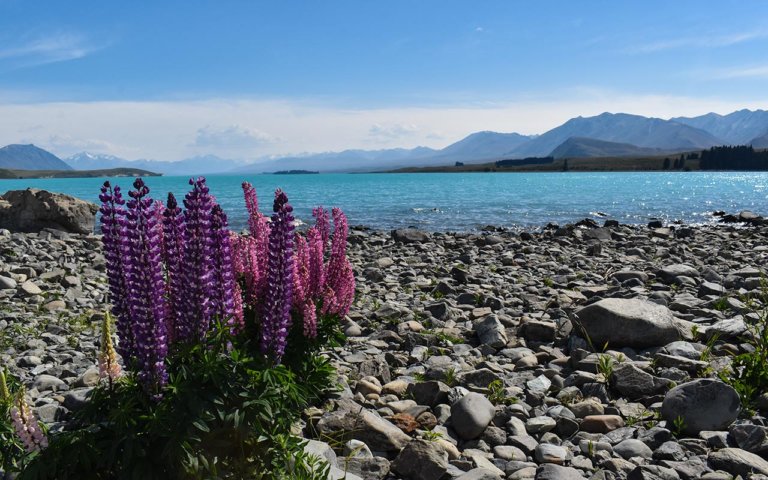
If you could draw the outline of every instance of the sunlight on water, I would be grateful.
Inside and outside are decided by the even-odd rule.
[[[768,214],[768,173],[711,173],[689,172],[617,173],[570,173],[468,174],[354,174],[214,176],[208,178],[211,190],[228,214],[233,228],[245,227],[245,209],[240,185],[243,180],[251,181],[257,189],[262,211],[270,211],[274,189],[280,187],[287,192],[299,219],[311,221],[311,208],[317,205],[343,207],[352,223],[383,229],[411,226],[432,230],[475,230],[485,225],[525,228],[542,226],[550,222],[562,224],[590,217],[599,222],[614,218],[626,223],[643,224],[652,218],[693,223],[712,222],[711,212],[717,209],[732,213],[747,209]],[[0,180],[0,191],[32,187],[70,194],[94,202],[98,202],[98,189],[104,179],[40,179],[36,180]],[[154,177],[147,180],[154,198],[165,200],[168,190],[181,198],[188,187],[187,177]],[[111,179],[126,191],[132,181],[127,178]]]

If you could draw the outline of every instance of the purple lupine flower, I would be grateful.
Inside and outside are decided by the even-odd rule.
[[[278,188],[275,193],[269,248],[269,262],[267,286],[267,290],[262,321],[261,349],[263,353],[271,355],[275,361],[279,362],[285,350],[288,332],[290,325],[290,311],[292,303],[293,277],[293,220],[292,209],[284,192]]]
[[[159,391],[167,382],[165,363],[167,352],[165,285],[163,275],[161,226],[152,199],[148,197],[149,189],[139,177],[134,183],[135,190],[129,192],[131,200],[127,202],[126,227],[127,239],[126,257],[128,297],[127,305],[132,324],[135,343],[135,356],[132,362],[136,367],[139,379],[147,391],[157,395]]]
[[[211,255],[213,270],[211,306],[211,314],[228,323],[236,331],[242,327],[242,310],[236,313],[235,290],[235,279],[232,266],[232,255],[230,239],[230,233],[227,223],[227,217],[219,205],[213,205],[211,217],[211,236],[212,240]]]
[[[351,265],[346,256],[346,248],[348,232],[348,226],[346,217],[340,209],[334,208],[332,212],[334,223],[334,232],[331,244],[331,253],[326,273],[326,291],[323,302],[323,313],[337,314],[341,316],[346,315],[354,297],[354,276]]]
[[[102,203],[100,210],[101,215],[100,219],[104,252],[106,262],[112,312],[116,318],[116,328],[119,339],[118,352],[127,360],[135,356],[135,343],[127,306],[128,293],[126,283],[125,246],[125,203],[119,186],[112,187],[109,181],[105,181],[101,189],[100,199]]]
[[[168,301],[167,332],[170,343],[176,340],[177,330],[183,321],[182,312],[186,307],[184,303],[184,293],[187,287],[184,282],[183,273],[183,267],[185,247],[184,230],[184,218],[182,212],[173,194],[169,192],[166,206],[163,210],[164,244],[164,258],[167,270],[167,297]]]
[[[330,236],[330,222],[328,212],[321,206],[319,206],[314,208],[312,213],[316,220],[315,226],[321,235],[324,249],[327,244]]]
[[[211,298],[213,294],[213,267],[211,253],[213,239],[211,235],[211,217],[214,201],[205,182],[205,178],[189,179],[192,190],[186,194],[184,201],[185,209],[184,215],[185,225],[185,246],[182,279],[184,286],[184,307],[176,332],[177,341],[188,342],[199,340],[207,333],[210,323],[212,311]]]

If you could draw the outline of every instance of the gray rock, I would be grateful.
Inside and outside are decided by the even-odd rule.
[[[31,281],[27,280],[27,281],[23,283],[20,287],[23,292],[27,295],[31,296],[32,295],[39,295],[43,293],[42,289],[35,284]]]
[[[445,403],[448,401],[448,392],[450,392],[450,387],[439,381],[428,381],[409,384],[407,390],[412,396],[415,401],[420,405],[426,405],[430,407],[433,407],[438,404]]]
[[[732,425],[729,431],[730,437],[738,447],[749,452],[764,455],[768,452],[768,428],[763,426],[745,423],[745,424]]]
[[[584,478],[580,472],[574,468],[561,466],[556,464],[549,463],[537,467],[535,479],[538,480],[583,480]]]
[[[663,268],[659,273],[659,276],[664,280],[668,282],[674,281],[679,277],[683,276],[687,277],[696,278],[700,277],[699,271],[695,268],[691,266],[683,264],[675,264]]]
[[[347,472],[357,475],[365,480],[384,480],[387,476],[390,470],[390,463],[387,459],[380,457],[363,458],[356,457],[345,459],[344,465],[346,468]]]
[[[317,423],[318,432],[329,435],[334,435],[342,433],[347,434],[348,438],[352,438],[362,441],[373,451],[388,452],[398,452],[412,439],[390,422],[350,400],[339,400],[339,410],[324,414]]]
[[[622,441],[613,447],[614,452],[618,453],[622,457],[627,460],[634,457],[651,458],[653,454],[651,448],[641,441],[636,439],[627,439]]]
[[[630,362],[625,362],[615,365],[611,378],[612,386],[622,395],[633,400],[666,392],[672,384],[670,380],[659,378],[652,375],[642,370]]]
[[[481,435],[485,429],[491,422],[495,414],[495,407],[485,396],[472,392],[467,394],[458,401],[452,405],[450,421],[453,428],[460,437],[466,440],[474,439]]]
[[[97,205],[68,195],[53,193],[43,190],[27,188],[29,189],[8,191],[0,197],[0,228],[6,228],[12,231],[21,232],[38,232],[47,228],[68,232],[87,234],[94,232],[95,215],[98,210]]]
[[[474,329],[481,343],[489,346],[493,348],[503,348],[508,342],[506,331],[496,315],[488,315],[474,322]]]
[[[41,392],[49,390],[55,391],[66,385],[66,382],[54,376],[46,374],[44,374],[37,377],[33,383],[33,388],[35,388]]]
[[[415,229],[397,229],[392,231],[392,237],[396,242],[405,243],[423,243],[429,241],[429,234],[423,231]]]
[[[601,300],[576,311],[574,315],[576,324],[580,326],[595,346],[602,346],[607,343],[611,348],[615,348],[627,346],[636,348],[665,345],[671,342],[690,337],[690,324],[674,317],[668,308],[648,301],[636,299],[609,298]],[[577,327],[574,332],[581,332]]]
[[[715,469],[720,469],[734,475],[741,475],[745,477],[751,473],[756,473],[768,475],[768,461],[754,454],[738,448],[725,448],[718,451],[710,452],[707,457],[708,462],[711,467]]]
[[[78,410],[86,405],[87,400],[90,395],[92,388],[79,388],[68,392],[64,395],[64,399],[63,404],[66,408],[72,411]]]
[[[495,472],[484,468],[475,468],[468,471],[455,478],[455,480],[502,480],[502,477]]]
[[[681,478],[675,470],[656,465],[643,465],[638,467],[628,474],[627,480],[678,480]]]
[[[304,452],[309,455],[317,457],[326,461],[333,467],[338,466],[337,461],[337,456],[329,444],[325,442],[310,439],[304,447]]]
[[[0,275],[0,290],[13,290],[17,288],[17,283],[14,279]]]
[[[424,440],[417,439],[410,442],[399,454],[391,465],[392,470],[401,476],[407,479],[418,480],[439,480],[447,470],[448,463],[447,454],[437,443]]]
[[[697,379],[671,389],[665,396],[661,410],[662,417],[668,422],[673,422],[680,416],[684,423],[684,432],[693,435],[703,430],[724,430],[737,418],[741,408],[739,396],[733,388],[720,381],[709,379]]]
[[[564,448],[556,445],[545,443],[541,443],[536,446],[534,453],[534,457],[538,463],[552,463],[560,465],[564,464],[571,454]]]

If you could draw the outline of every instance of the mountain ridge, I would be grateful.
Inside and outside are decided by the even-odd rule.
[[[11,144],[0,148],[0,168],[6,169],[25,170],[73,170],[73,168],[58,157],[47,151],[32,144]]]
[[[555,152],[559,155],[622,156],[637,154],[646,155],[654,150],[660,153],[698,150],[726,144],[753,144],[758,148],[768,147],[768,111],[743,109],[724,115],[709,113],[696,117],[674,117],[667,120],[623,113],[605,113],[589,117],[575,117],[540,135],[527,135],[489,131],[474,132],[440,149],[426,147],[394,148],[375,150],[351,149],[341,151],[286,155],[260,159],[247,163],[221,158],[215,155],[205,155],[177,161],[139,160],[128,161],[111,155],[79,153],[64,160],[77,169],[110,168],[139,168],[170,175],[195,175],[217,173],[257,173],[287,170],[318,170],[322,172],[355,172],[389,170],[408,167],[449,165],[458,162],[470,164],[509,159],[547,156]]]

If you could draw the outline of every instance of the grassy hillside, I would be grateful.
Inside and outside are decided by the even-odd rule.
[[[551,163],[539,164],[497,166],[496,162],[480,164],[470,164],[458,166],[452,166],[398,169],[391,173],[462,172],[535,172],[564,171],[567,167],[567,171],[677,171],[682,170],[673,168],[675,158],[679,158],[679,154],[666,155],[635,157],[611,157],[555,159]],[[699,170],[699,159],[687,159],[684,165],[684,170]],[[669,159],[670,168],[664,169],[665,159]]]
[[[103,177],[139,177],[160,176],[161,174],[139,169],[129,168],[116,168],[112,169],[88,170],[28,170],[0,169],[0,179],[16,179],[39,178],[80,178]]]

